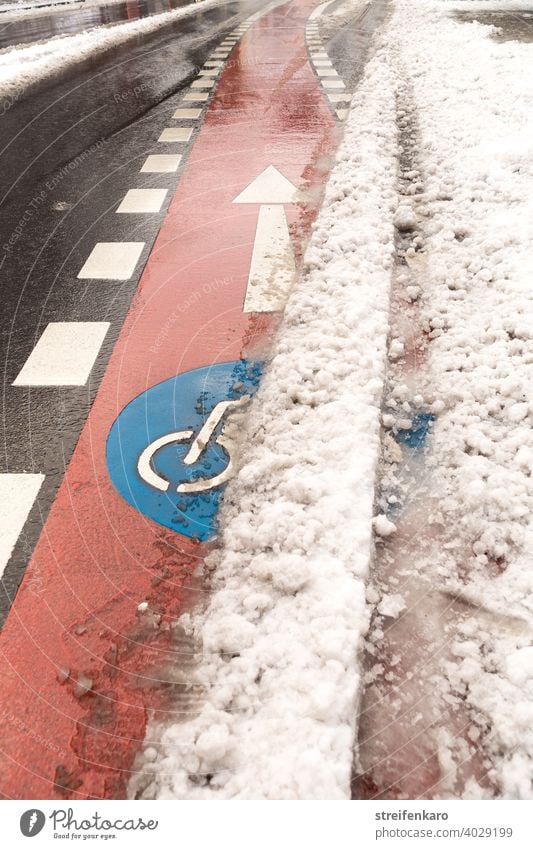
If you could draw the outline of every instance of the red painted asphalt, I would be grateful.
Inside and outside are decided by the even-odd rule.
[[[310,0],[296,0],[260,17],[234,50],[221,77],[141,280],[92,408],[0,638],[2,673],[0,684],[0,791],[6,798],[122,798],[135,754],[143,740],[147,718],[172,710],[173,693],[166,670],[175,660],[168,624],[191,603],[190,575],[207,548],[153,523],[123,501],[109,482],[103,450],[112,422],[129,401],[150,386],[191,368],[260,354],[267,347],[277,316],[244,314],[242,309],[258,213],[257,206],[232,204],[234,197],[271,163],[300,188],[320,187],[338,137],[333,119],[307,60],[304,41],[305,20],[315,4]],[[311,204],[285,207],[296,252],[299,256],[315,209]],[[162,615],[159,620],[136,610],[143,599]]]

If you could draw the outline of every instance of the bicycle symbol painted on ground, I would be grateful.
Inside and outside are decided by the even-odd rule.
[[[129,403],[115,421],[109,433],[106,448],[106,460],[111,481],[122,497],[140,512],[161,524],[189,537],[203,541],[216,534],[216,516],[223,487],[234,473],[236,442],[243,414],[258,385],[261,369],[261,363],[241,360],[205,367],[184,373],[152,387]]]

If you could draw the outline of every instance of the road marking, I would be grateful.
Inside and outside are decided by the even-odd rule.
[[[336,112],[340,120],[344,120],[346,117],[348,113],[348,109],[337,109]]]
[[[3,473],[0,477],[0,577],[2,577],[6,566],[9,561],[14,547],[26,521],[44,480],[44,475],[40,474],[23,473],[19,474]]]
[[[332,61],[328,60],[317,60],[317,61],[313,63],[317,68],[326,67],[333,67]]]
[[[212,88],[215,84],[215,80],[208,78],[196,79],[191,85],[191,88]]]
[[[332,68],[317,68],[317,75],[322,78],[338,78],[338,73]]]
[[[289,204],[297,202],[300,198],[298,189],[274,166],[270,165],[257,177],[234,199],[232,203],[245,204]]]
[[[188,142],[192,134],[192,128],[182,127],[175,127],[171,128],[164,128],[157,141],[161,143],[170,142]]]
[[[197,91],[195,92],[191,92],[184,95],[183,100],[188,102],[201,101],[207,101],[210,93],[206,92]]]
[[[159,212],[165,200],[167,193],[167,189],[131,189],[126,194],[116,212],[119,213],[154,213]]]
[[[224,66],[224,62],[217,60],[208,60],[204,63],[204,67],[209,68],[221,68]]]
[[[210,77],[217,76],[219,72],[219,68],[205,68],[199,71],[199,76],[205,76]]]
[[[181,155],[153,154],[147,157],[140,171],[143,173],[166,173],[175,172],[179,167],[181,160]]]
[[[82,268],[78,274],[78,279],[127,280],[131,278],[145,245],[145,242],[102,242],[96,244]]]
[[[202,108],[177,108],[173,114],[173,118],[178,119],[190,119],[195,120],[199,118],[202,112]]]
[[[275,312],[283,309],[295,276],[295,268],[294,255],[283,204],[296,202],[299,198],[299,191],[289,180],[271,164],[234,199],[234,203],[260,204],[258,219],[254,242],[243,311],[247,313],[254,312]]]
[[[137,463],[137,470],[142,480],[150,486],[162,492],[168,492],[171,483],[155,471],[152,464],[159,451],[167,446],[192,440],[189,450],[182,460],[185,465],[191,465],[197,462],[208,445],[217,427],[229,411],[247,404],[251,396],[244,396],[236,400],[227,400],[219,402],[213,409],[204,424],[194,437],[194,431],[188,429],[163,435],[152,442],[142,451]],[[175,490],[179,493],[196,494],[202,492],[207,492],[226,483],[233,475],[235,466],[233,457],[235,445],[233,440],[226,435],[223,428],[221,433],[214,439],[214,443],[223,447],[228,459],[226,467],[217,474],[179,483]]]
[[[287,17],[275,11],[249,33],[255,59],[246,69],[247,88],[262,92],[263,100],[279,100],[279,83],[288,68],[299,67],[296,93],[305,97],[306,112],[291,143],[285,171],[286,121],[276,122],[246,98],[239,105],[239,122],[229,120],[243,73],[231,66],[221,77],[219,101],[196,138],[194,155],[182,159],[177,174],[160,174],[161,179],[135,179],[128,187],[174,186],[183,169],[184,173],[152,256],[145,269],[96,396],[51,509],[5,629],[2,646],[7,674],[0,676],[0,694],[4,716],[0,726],[3,743],[2,794],[11,798],[65,798],[65,780],[70,798],[94,798],[123,794],[144,734],[146,717],[168,707],[166,690],[156,680],[162,652],[173,650],[162,626],[155,635],[138,616],[137,601],[145,599],[161,613],[163,626],[187,610],[187,596],[179,590],[206,552],[199,533],[217,531],[215,489],[199,494],[175,493],[179,484],[219,475],[227,465],[227,454],[214,443],[218,429],[196,465],[175,464],[190,446],[183,444],[160,449],[153,467],[171,481],[170,496],[153,489],[153,522],[131,492],[130,481],[142,483],[135,466],[146,444],[166,433],[190,428],[196,434],[213,405],[248,390],[249,365],[234,373],[244,350],[260,357],[267,347],[278,316],[241,313],[259,208],[231,206],[231,198],[246,186],[246,179],[229,194],[220,188],[235,185],[235,175],[244,171],[253,177],[272,162],[299,187],[304,172],[319,187],[322,167],[315,169],[317,159],[327,167],[337,139],[333,115],[308,63],[301,64],[304,46],[301,18],[317,0],[297,0]],[[121,498],[110,483],[105,464],[106,441],[116,413],[144,392],[147,385],[166,381],[175,370],[196,368],[211,363],[191,390],[191,404],[185,404],[180,379],[154,411],[165,417],[161,429],[148,418],[141,398],[135,424],[125,426],[117,454],[117,469],[123,469],[126,450],[131,452],[131,477]],[[295,207],[285,207],[295,244],[304,243],[316,201],[312,196],[305,217]],[[105,729],[94,729],[94,713],[99,707],[99,693],[113,691],[107,726],[118,730],[112,746],[105,746]],[[34,692],[42,709],[32,712],[32,735],[12,735],[8,716],[28,714]],[[193,104],[178,98],[153,137],[152,154],[180,151],[155,144],[161,128],[183,123],[170,120],[174,108],[207,104],[193,90]],[[95,680],[94,692],[74,699],[75,677],[82,669]],[[45,746],[52,727],[55,740],[66,741],[58,761]],[[205,381],[222,359],[232,361],[210,386]],[[168,505],[168,533],[153,523],[160,522],[162,503]],[[46,593],[36,602],[32,584],[36,578]],[[73,680],[58,680],[57,669],[71,668]],[[35,662],[35,645],[46,645],[48,655]],[[156,681],[154,687],[131,687],[132,680]],[[176,227],[176,221],[194,221],[194,228]],[[105,657],[118,651],[119,662],[108,664]],[[155,172],[176,170],[179,156],[170,168],[155,168]],[[275,150],[280,161],[267,158],[269,148]],[[151,150],[139,157],[138,171]],[[124,231],[123,239],[141,239]],[[118,239],[110,233],[97,239]],[[182,533],[183,518],[190,526]]]
[[[330,6],[335,0],[327,0],[318,6],[314,8],[314,9],[310,15],[308,21],[315,21],[321,16],[328,6]]]
[[[110,326],[109,322],[54,322],[48,324],[14,382],[13,386],[82,386],[86,384],[105,337]]]

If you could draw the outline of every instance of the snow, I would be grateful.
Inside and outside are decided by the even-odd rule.
[[[181,622],[202,644],[197,675],[205,694],[195,719],[164,726],[153,724],[146,735],[150,755],[158,743],[159,759],[141,756],[130,789],[131,796],[194,799],[349,799],[356,715],[361,683],[358,659],[368,622],[365,587],[371,555],[374,479],[379,446],[380,398],[385,370],[397,156],[394,111],[394,77],[383,55],[372,61],[357,95],[306,256],[306,272],[292,292],[266,374],[252,405],[240,468],[225,497],[221,517],[222,545],[207,561],[212,575],[212,592],[206,609]]]
[[[17,46],[0,51],[0,98],[17,100],[28,87],[40,80],[48,78],[65,71],[80,62],[98,53],[118,46],[140,35],[152,33],[179,19],[198,14],[203,10],[220,5],[226,0],[200,0],[190,6],[166,12],[123,24],[96,27],[76,35],[68,36],[58,36],[45,41],[26,46]]]

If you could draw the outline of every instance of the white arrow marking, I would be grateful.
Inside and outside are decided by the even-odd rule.
[[[283,204],[296,202],[301,198],[298,189],[272,165],[267,168],[234,199],[233,203],[260,204],[258,219],[244,305],[244,313],[281,311],[284,307],[295,276],[294,256]]]

